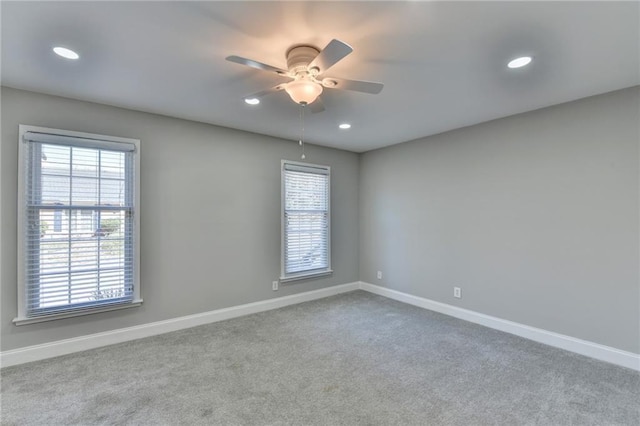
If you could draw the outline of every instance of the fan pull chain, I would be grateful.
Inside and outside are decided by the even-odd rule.
[[[305,154],[304,137],[304,110],[305,104],[301,104],[300,109],[300,122],[301,134],[299,142],[299,144],[302,148],[302,152],[301,159],[305,159],[306,158]]]

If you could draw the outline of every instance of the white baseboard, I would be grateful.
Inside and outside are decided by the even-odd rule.
[[[360,289],[392,299],[526,338],[535,341],[607,362],[640,371],[640,355],[595,343],[483,314],[443,303],[363,282],[355,282],[292,295],[182,317],[68,339],[6,351],[0,353],[0,366],[6,367],[44,359],[156,335],[270,310]]]
[[[532,340],[541,343],[573,352],[607,362],[640,371],[640,355],[630,352],[541,329],[502,319],[454,306],[390,289],[360,281],[360,289],[395,300],[454,317]]]
[[[156,335],[229,319],[260,312],[266,311],[356,290],[359,288],[359,282],[354,282],[302,293],[247,304],[196,314],[94,334],[6,351],[0,353],[0,366],[5,367],[49,358],[118,343]]]

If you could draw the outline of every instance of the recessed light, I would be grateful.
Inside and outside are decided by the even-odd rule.
[[[342,129],[349,129],[351,128],[351,124],[347,123],[343,123],[339,125],[339,128]]]
[[[246,98],[245,101],[247,104],[252,105],[256,105],[260,103],[260,100],[257,98]]]
[[[57,46],[59,47],[54,47],[53,50],[56,54],[67,59],[72,59],[74,60],[79,58],[79,55],[75,52],[67,48],[61,47]]]
[[[528,56],[522,56],[524,57],[519,57],[514,59],[509,62],[507,66],[512,69],[517,68],[523,67],[529,64],[532,60],[532,58]]]

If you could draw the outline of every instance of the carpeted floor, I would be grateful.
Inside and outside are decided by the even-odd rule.
[[[2,370],[2,425],[92,425],[97,424],[176,425],[220,424],[227,425],[576,425],[640,424],[640,373],[628,370],[357,290],[351,293],[222,322]]]

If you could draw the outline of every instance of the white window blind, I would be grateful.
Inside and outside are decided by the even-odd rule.
[[[283,161],[282,166],[283,213],[282,269],[281,276],[282,280],[302,278],[331,272],[330,243],[330,167]]]
[[[140,297],[135,278],[137,265],[136,234],[136,144],[60,134],[29,131],[23,133],[21,151],[22,171],[22,236],[21,285],[22,299],[18,319],[58,316],[62,314],[92,311],[110,306],[132,303]]]

